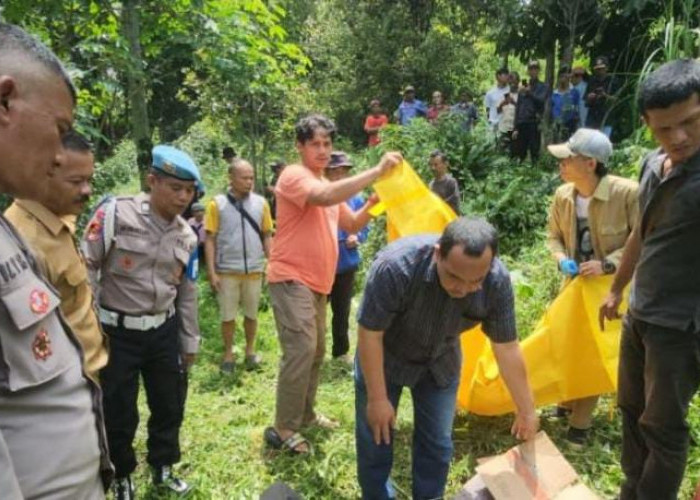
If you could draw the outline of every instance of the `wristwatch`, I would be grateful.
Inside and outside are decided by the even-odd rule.
[[[605,275],[606,274],[614,274],[616,270],[616,268],[615,264],[608,260],[604,259],[602,262],[602,269]]]

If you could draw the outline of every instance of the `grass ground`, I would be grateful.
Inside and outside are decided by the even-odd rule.
[[[323,366],[317,406],[322,413],[340,420],[343,425],[336,431],[310,430],[305,433],[316,446],[314,457],[300,458],[267,450],[263,443],[263,431],[273,420],[277,363],[279,352],[271,310],[264,310],[260,316],[258,347],[265,359],[260,372],[245,372],[239,364],[233,376],[223,376],[218,369],[221,347],[215,301],[205,283],[201,283],[200,322],[204,340],[200,356],[191,374],[185,422],[181,431],[182,459],[176,470],[196,487],[189,499],[257,499],[266,488],[278,480],[286,482],[307,499],[354,499],[360,497],[355,472],[353,383],[350,368],[329,360]],[[611,397],[604,397],[598,407],[591,441],[583,451],[577,451],[567,447],[563,438],[566,429],[563,422],[542,418],[542,426],[569,459],[584,481],[604,498],[614,498],[621,481],[620,461],[620,426]],[[509,435],[511,417],[488,418],[470,415],[457,417],[454,433],[456,451],[448,482],[449,499],[474,472],[476,458],[502,452],[516,443]],[[410,498],[410,445],[412,425],[410,395],[407,391],[402,399],[398,422],[393,477],[398,486],[399,498]],[[537,287],[518,286],[519,319],[524,332],[535,312],[543,306]],[[140,465],[136,474],[139,498],[161,498],[151,487],[145,464],[145,425],[141,424],[136,443]],[[693,445],[681,498],[689,498],[699,475],[700,450]],[[700,439],[699,402],[696,398],[690,412],[694,438]],[[140,400],[143,423],[148,418],[143,395]],[[242,335],[238,331],[236,339],[238,354],[241,358]]]

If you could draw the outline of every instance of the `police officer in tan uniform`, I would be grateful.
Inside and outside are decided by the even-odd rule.
[[[65,323],[59,311],[60,298],[41,273],[32,254],[8,221],[0,215],[0,498],[7,500],[44,498],[59,499],[103,499],[111,471],[106,449],[99,387],[86,376],[82,368],[82,351],[74,333]],[[61,136],[70,129],[76,92],[61,64],[47,48],[16,26],[0,23],[0,192],[28,199],[40,199],[48,188],[49,173],[62,158]]]
[[[75,218],[82,213],[91,193],[91,181],[94,171],[94,159],[89,142],[77,132],[72,130],[63,136],[62,141],[64,147],[63,162],[55,171],[50,180],[48,192],[38,201],[18,199],[6,210],[5,216],[25,239],[33,251],[38,263],[49,281],[57,290],[61,299],[61,309],[68,323],[77,336],[84,350],[86,372],[96,381],[100,370],[106,365],[108,356],[104,335],[99,325],[85,263],[75,243]]]
[[[110,456],[116,468],[115,495],[116,499],[132,499],[134,490],[130,475],[136,467],[136,458],[132,444],[138,423],[137,399],[139,375],[143,376],[150,413],[148,424],[148,462],[152,468],[154,484],[179,494],[187,493],[191,487],[173,475],[171,466],[180,460],[179,431],[183,419],[187,368],[193,361],[199,345],[199,335],[195,262],[197,238],[181,214],[190,203],[200,180],[198,169],[188,155],[170,146],[156,146],[153,150],[153,164],[147,179],[151,192],[108,200],[98,208],[88,225],[83,238],[84,252],[99,307],[100,321],[110,340],[110,360],[101,373]]]

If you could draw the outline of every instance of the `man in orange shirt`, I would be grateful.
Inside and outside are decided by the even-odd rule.
[[[365,120],[364,129],[368,136],[368,145],[371,147],[378,145],[381,141],[379,137],[379,131],[388,124],[388,117],[381,111],[381,102],[377,99],[373,99],[370,103],[370,113]]]
[[[338,427],[338,423],[314,412],[314,407],[320,367],[325,353],[326,298],[332,289],[338,255],[337,228],[354,233],[366,225],[370,218],[368,211],[373,202],[368,202],[357,212],[351,212],[344,201],[359,192],[403,160],[399,153],[386,153],[377,165],[354,176],[331,183],[322,177],[331,155],[335,133],[335,126],[332,121],[322,115],[311,115],[300,120],[296,126],[296,146],[301,158],[301,164],[287,166],[282,173],[275,188],[277,204],[277,231],[273,241],[268,267],[268,278],[270,293],[282,354],[278,379],[275,425],[265,430],[265,440],[272,447],[299,453],[311,452],[310,443],[298,432],[303,426],[314,425],[330,428]]]

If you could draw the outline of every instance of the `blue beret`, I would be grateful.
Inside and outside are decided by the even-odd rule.
[[[199,171],[191,157],[184,152],[171,146],[165,145],[156,145],[152,151],[152,164],[153,168],[173,177],[183,180],[192,180],[199,186],[203,186]]]

